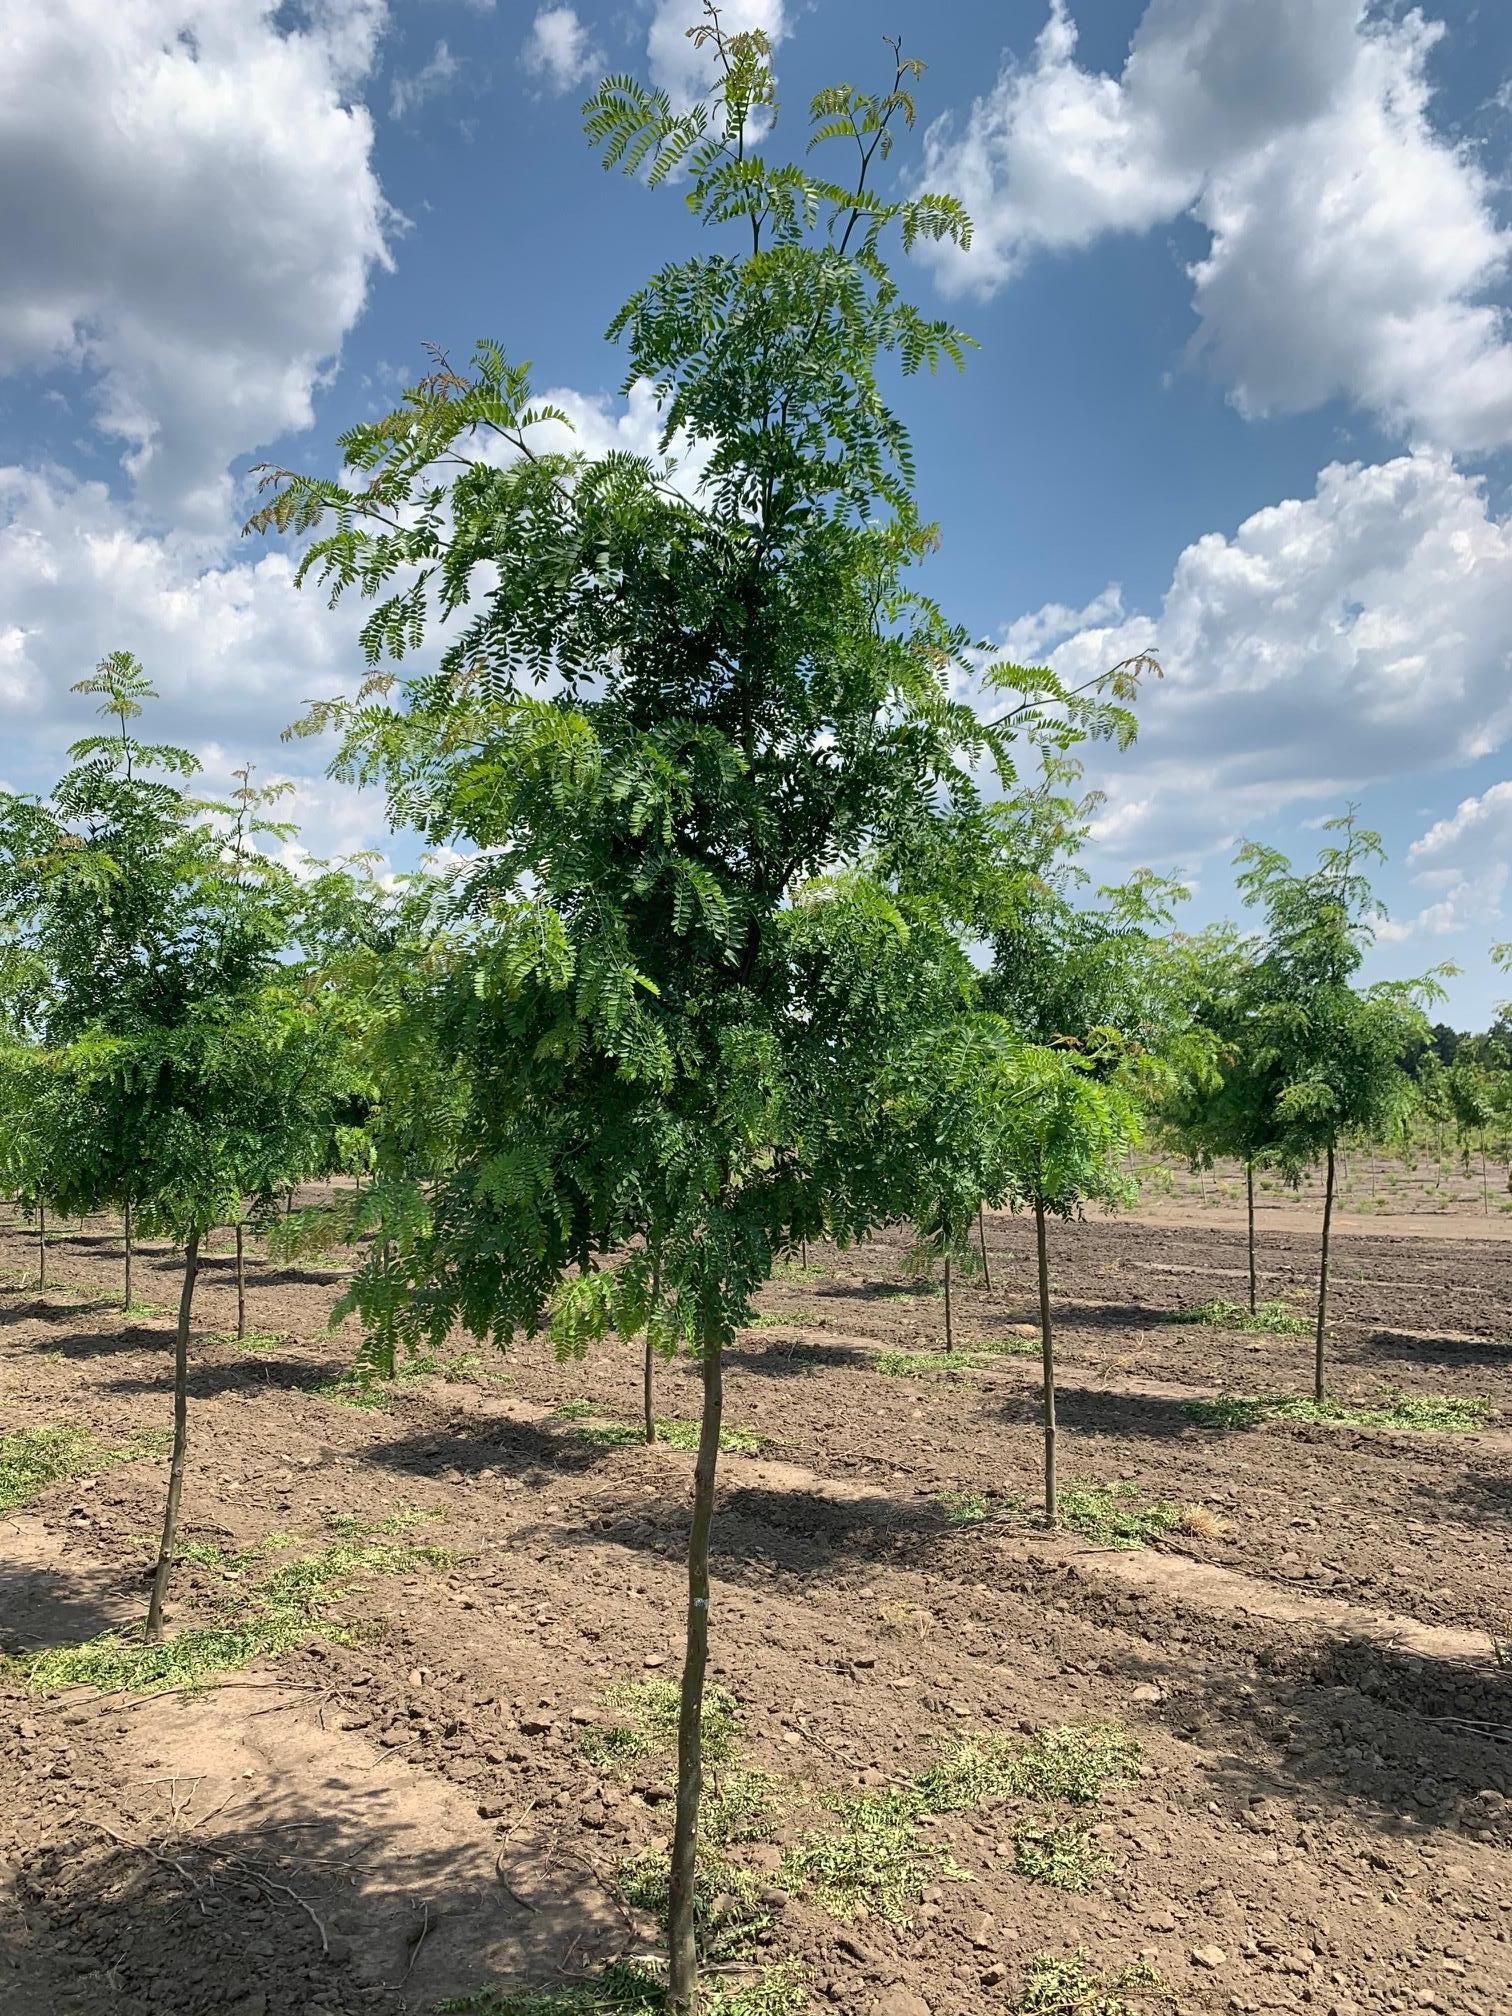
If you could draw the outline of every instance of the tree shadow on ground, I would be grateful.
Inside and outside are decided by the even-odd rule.
[[[1410,1363],[1440,1364],[1449,1367],[1475,1365],[1512,1372],[1512,1341],[1458,1337],[1419,1337],[1389,1330],[1375,1330],[1350,1347],[1350,1356],[1365,1364],[1376,1358],[1389,1358]]]
[[[262,1388],[313,1393],[316,1388],[350,1370],[346,1360],[319,1361],[250,1355],[241,1356],[231,1362],[195,1362],[192,1343],[188,1390],[191,1400],[204,1400],[230,1393],[244,1394]],[[103,1391],[123,1395],[163,1391],[166,1373],[160,1371],[150,1374],[117,1376],[104,1382]]]
[[[65,1534],[25,1514],[0,1520],[0,1652],[11,1653],[79,1643],[127,1623],[140,1613],[136,1570],[131,1563],[80,1562],[77,1545],[70,1545]]]
[[[753,1592],[847,1579],[864,1570],[875,1600],[875,1571],[918,1572],[946,1606],[969,1602],[980,1617],[1006,1601],[1044,1617],[1047,1604],[1095,1636],[1104,1673],[1155,1682],[1170,1696],[1165,1715],[1183,1742],[1201,1744],[1205,1797],[1224,1797],[1242,1822],[1256,1794],[1304,1801],[1374,1835],[1458,1834],[1467,1819],[1482,1819],[1474,1794],[1504,1777],[1506,1749],[1477,1729],[1440,1722],[1454,1701],[1470,1698],[1489,1721],[1512,1722],[1512,1688],[1491,1666],[1422,1659],[1373,1643],[1358,1647],[1245,1617],[1206,1616],[1180,1604],[1098,1588],[1045,1559],[1016,1558],[991,1544],[993,1525],[959,1528],[930,1500],[908,1505],[880,1497],[838,1502],[814,1491],[735,1486],[722,1495],[714,1529],[713,1576]],[[686,1546],[687,1508],[669,1500],[600,1521],[594,1531],[541,1525],[534,1537],[560,1547],[616,1545],[676,1562]],[[1439,1790],[1420,1800],[1425,1780]],[[1207,1641],[1194,1658],[1193,1636]]]
[[[727,1346],[723,1355],[726,1364],[759,1377],[784,1378],[811,1376],[825,1370],[852,1368],[869,1369],[874,1355],[860,1347],[808,1341],[785,1343],[774,1339],[762,1344],[743,1344]],[[793,1328],[802,1328],[801,1322],[795,1322]]]
[[[432,1477],[454,1470],[469,1478],[490,1470],[521,1480],[547,1472],[585,1474],[626,1451],[645,1452],[646,1445],[633,1440],[619,1447],[607,1446],[573,1430],[572,1425],[525,1422],[502,1418],[483,1420],[473,1419],[429,1427],[359,1451],[360,1461],[403,1474]]]
[[[38,1356],[60,1355],[70,1360],[135,1354],[172,1344],[171,1332],[133,1322],[116,1329],[104,1330],[80,1330],[68,1335],[43,1336],[22,1345],[21,1349]],[[9,1321],[31,1320],[64,1323],[91,1314],[104,1314],[108,1309],[119,1315],[119,1306],[118,1302],[96,1309],[76,1307],[57,1311],[45,1317],[10,1318],[0,1313],[0,1327],[5,1327]]]
[[[1091,1388],[1072,1383],[1058,1383],[1056,1394],[1057,1417],[1062,1427],[1079,1435],[1104,1435],[1117,1438],[1206,1439],[1226,1431],[1207,1425],[1193,1414],[1190,1402],[1157,1396]],[[1020,1427],[1040,1424],[1043,1416],[1040,1391],[1026,1382],[1022,1392],[996,1394],[998,1418],[1006,1425]]]
[[[109,1816],[104,1824],[43,1802],[26,1861],[27,1925],[0,1920],[0,1980],[38,1983],[33,2009],[112,2010],[123,2016],[181,2016],[263,1995],[272,2011],[434,2008],[441,1999],[494,1983],[515,1987],[554,1984],[567,1966],[595,1968],[626,1950],[630,1933],[603,1886],[575,1860],[556,1860],[550,1831],[540,1824],[515,1832],[481,1821],[467,1794],[318,1724],[319,1706],[307,1693],[241,1694],[234,1679],[208,1697],[139,1701],[116,1757],[123,1774],[142,1784],[128,1812],[90,1802]],[[61,1960],[79,1999],[56,2002],[43,1986],[53,1960]],[[174,1778],[142,1773],[142,1759],[171,1756]]]
[[[1423,1480],[1416,1485],[1416,1491],[1436,1513],[1471,1521],[1487,1517],[1512,1519],[1512,1478],[1504,1461],[1494,1461],[1470,1467],[1450,1484],[1440,1480]],[[1512,1591],[1488,1592],[1490,1608],[1500,1599],[1512,1626]]]

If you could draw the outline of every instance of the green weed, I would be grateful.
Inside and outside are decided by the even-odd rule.
[[[945,1492],[937,1495],[936,1501],[951,1523],[965,1525],[975,1524],[986,1520],[989,1515],[988,1501],[982,1494],[974,1492]]]
[[[580,1744],[590,1761],[607,1769],[676,1745],[680,1702],[679,1683],[666,1678],[615,1683],[601,1697],[605,1706],[620,1712],[618,1723],[586,1730]],[[734,1696],[720,1686],[706,1688],[702,1706],[703,1757],[706,1765],[717,1766],[732,1759],[738,1726],[738,1705]]]
[[[1015,1865],[1020,1875],[1070,1893],[1085,1894],[1112,1868],[1111,1859],[1097,1846],[1088,1827],[1082,1824],[1045,1818],[1028,1822],[1015,1837]]]
[[[1216,1298],[1191,1309],[1176,1312],[1172,1320],[1182,1324],[1196,1324],[1233,1331],[1285,1335],[1306,1333],[1311,1327],[1310,1319],[1282,1302],[1272,1301],[1260,1302],[1253,1312],[1244,1304],[1221,1298]]]
[[[1122,1481],[1107,1485],[1067,1485],[1058,1493],[1060,1524],[1104,1546],[1119,1548],[1143,1545],[1180,1525],[1184,1514],[1181,1507],[1166,1501],[1140,1502],[1136,1487]]]
[[[555,1418],[582,1424],[574,1426],[574,1433],[593,1448],[614,1449],[645,1443],[643,1427],[623,1422],[604,1420],[583,1422],[583,1417],[601,1411],[591,1402],[570,1402],[556,1412]],[[658,1440],[669,1447],[691,1453],[697,1451],[700,1426],[695,1422],[657,1418],[656,1426]],[[723,1453],[755,1454],[766,1448],[766,1439],[753,1432],[732,1426],[722,1426],[718,1445]]]
[[[1202,1425],[1226,1430],[1256,1428],[1271,1422],[1298,1422],[1319,1425],[1346,1425],[1443,1432],[1474,1432],[1487,1424],[1492,1408],[1486,1399],[1392,1394],[1378,1405],[1359,1405],[1331,1400],[1320,1402],[1299,1396],[1221,1396],[1215,1400],[1188,1402],[1188,1412]]]
[[[782,1880],[787,1888],[810,1887],[822,1907],[847,1920],[867,1911],[906,1926],[910,1907],[938,1876],[970,1881],[943,1845],[924,1839],[920,1825],[937,1816],[970,1810],[990,1799],[1018,1798],[1043,1803],[1092,1804],[1108,1786],[1132,1776],[1140,1754],[1135,1740],[1119,1724],[1066,1725],[1025,1739],[980,1735],[955,1739],[935,1762],[903,1787],[833,1797],[829,1802],[837,1825],[797,1844],[784,1859]],[[1074,1829],[1062,1828],[1057,1839],[1049,1821],[1037,1823],[1033,1839],[1046,1865],[1065,1877],[1078,1867],[1090,1882],[1098,1871],[1090,1838],[1079,1855],[1069,1839]]]
[[[787,1890],[811,1890],[820,1905],[835,1917],[849,1921],[864,1913],[877,1915],[896,1925],[907,1926],[911,1908],[938,1874],[965,1875],[951,1864],[941,1846],[920,1840],[919,1825],[922,1809],[912,1787],[837,1797],[828,1802],[837,1822],[833,1830],[814,1835],[790,1849],[783,1862],[781,1880]]]
[[[436,2004],[438,2016],[623,2016],[638,2016],[638,2012],[661,2012],[665,2006],[666,1985],[654,1971],[637,1963],[617,1962],[591,1982],[559,1990],[483,1990]],[[701,1982],[701,2008],[705,2016],[798,2016],[808,2003],[799,1974],[790,1966],[782,1965],[763,1970],[757,1979],[734,1983],[714,1977]]]
[[[696,1452],[699,1440],[699,1423],[669,1419],[657,1419],[656,1426],[659,1440],[672,1447],[689,1452]],[[765,1438],[751,1431],[732,1426],[721,1426],[719,1442],[720,1452],[757,1454],[768,1445]]]
[[[1083,1953],[1065,1957],[1041,1955],[1030,1962],[1024,1992],[1017,2006],[1018,2016],[1135,2016],[1137,2005],[1130,2004],[1123,1990],[1147,1988],[1169,2003],[1172,1994],[1160,1974],[1145,1962],[1136,1962],[1113,1977],[1098,1976],[1090,1967]]]
[[[164,1436],[152,1431],[118,1447],[101,1444],[89,1431],[72,1423],[26,1428],[0,1438],[0,1511],[8,1511],[30,1501],[54,1484],[117,1463],[156,1454],[164,1444]]]
[[[699,1853],[695,1867],[693,1912],[696,1942],[701,1959],[707,1966],[748,1959],[772,1924],[771,1912],[760,1903],[761,1880],[754,1872],[742,1868],[710,1849]],[[618,1874],[618,1886],[624,1902],[633,1909],[643,1910],[664,1924],[669,1910],[669,1858],[661,1849],[649,1849],[622,1862]]]
[[[1004,1356],[1032,1355],[1039,1350],[1038,1342],[1028,1338],[1006,1337],[974,1341],[970,1346],[954,1350],[885,1351],[878,1354],[875,1362],[878,1370],[887,1376],[921,1378],[964,1375],[989,1369],[995,1360]]]
[[[389,1542],[342,1541],[304,1559],[286,1563],[249,1588],[238,1588],[235,1601],[236,1621],[190,1629],[159,1645],[145,1645],[119,1633],[108,1633],[79,1645],[59,1647],[0,1660],[0,1671],[11,1672],[37,1693],[83,1684],[104,1691],[154,1692],[167,1687],[193,1689],[208,1685],[218,1673],[239,1668],[260,1657],[277,1655],[316,1635],[340,1642],[345,1634],[328,1622],[328,1609],[357,1577],[410,1573],[421,1565],[446,1566],[455,1558],[444,1549],[408,1547]],[[221,1563],[242,1567],[249,1557],[220,1556]],[[206,1559],[220,1550],[204,1549],[200,1558]]]

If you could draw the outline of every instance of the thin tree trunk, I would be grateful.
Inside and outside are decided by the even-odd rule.
[[[1045,1513],[1047,1526],[1054,1529],[1058,1524],[1058,1504],[1056,1458],[1056,1408],[1053,1333],[1050,1300],[1045,1211],[1042,1200],[1035,1198],[1035,1208],[1042,1349]]]
[[[1249,1298],[1249,1312],[1255,1315],[1257,1308],[1257,1276],[1255,1228],[1254,1174],[1253,1161],[1245,1164],[1247,1195]]]
[[[643,1370],[643,1400],[645,1441],[653,1445],[657,1439],[656,1422],[654,1410],[654,1373],[651,1322],[659,1307],[659,1259],[652,1266],[650,1310],[648,1316],[645,1340]]]
[[[1335,1181],[1335,1153],[1331,1143],[1327,1154],[1325,1200],[1322,1234],[1315,1347],[1314,1399],[1321,1403],[1325,1397],[1325,1344],[1327,1300],[1329,1281],[1329,1249]]]
[[[237,1323],[236,1334],[238,1342],[245,1340],[246,1330],[245,1267],[244,1260],[244,1229],[243,1224],[239,1218],[235,1226],[235,1265],[237,1300]]]
[[[679,1713],[677,1801],[669,1886],[669,1984],[667,2008],[675,2016],[695,2016],[698,1994],[694,1909],[698,1824],[702,1787],[701,1720],[708,1649],[709,1607],[709,1549],[722,1412],[722,1341],[718,1337],[704,1340],[702,1412],[688,1551],[688,1601],[685,1656]]]
[[[193,1229],[187,1237],[175,1346],[174,1387],[174,1432],[164,1524],[152,1587],[145,1634],[147,1644],[161,1642],[163,1608],[174,1549],[187,1446],[187,1381],[190,1317],[199,1257],[199,1231]]]
[[[128,1201],[124,1207],[123,1217],[124,1233],[124,1292],[123,1309],[129,1310],[133,1303],[133,1279],[134,1235],[132,1206]]]
[[[1486,1141],[1485,1132],[1483,1128],[1481,1143],[1483,1215],[1489,1215],[1489,1204]]]
[[[952,1278],[951,1255],[947,1249],[944,1256],[943,1289],[944,1297],[945,1348],[948,1354],[954,1351],[952,1295]]]
[[[801,1257],[801,1265],[806,1270],[809,1264],[808,1245],[806,1235],[802,1235],[800,1243]]]
[[[47,1284],[47,1257],[45,1204],[39,1198],[38,1209],[38,1287],[43,1290]]]
[[[978,1230],[983,1272],[984,1286],[987,1292],[991,1294],[992,1288],[983,1207],[979,1205],[978,1216]]]

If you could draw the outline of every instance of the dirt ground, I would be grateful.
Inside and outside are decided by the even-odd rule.
[[[1142,1219],[1053,1226],[1063,1483],[1201,1511],[1133,1551],[1037,1526],[1040,1438],[1031,1227],[1006,1215],[987,1222],[992,1282],[957,1289],[957,1344],[1014,1347],[953,1372],[895,1361],[942,1342],[942,1296],[908,1279],[903,1235],[785,1270],[728,1358],[727,1422],[746,1445],[721,1459],[711,1677],[738,1702],[740,1761],[776,1781],[776,1818],[729,1851],[759,1905],[757,1932],[730,1972],[797,1962],[813,2007],[870,2016],[969,2016],[1024,2008],[1038,1956],[1083,1955],[1089,1981],[1145,1963],[1166,1985],[1122,1990],[1129,2010],[1497,2015],[1512,2008],[1512,1677],[1496,1650],[1512,1633],[1512,1242],[1440,1220],[1428,1235],[1347,1224],[1337,1240],[1330,1378],[1340,1400],[1375,1406],[1396,1395],[1489,1399],[1486,1425],[1460,1434],[1296,1423],[1222,1430],[1191,1412],[1203,1397],[1307,1391],[1312,1340],[1172,1321],[1183,1308],[1244,1294],[1243,1226],[1222,1206],[1185,1225],[1176,1199]],[[235,1614],[237,1549],[276,1560],[345,1535],[391,1533],[448,1551],[350,1577],[324,1630],[190,1693],[38,1692],[0,1668],[0,2016],[401,2016],[486,1986],[564,1988],[657,1939],[625,1864],[669,1835],[666,1754],[605,1761],[614,1688],[677,1675],[690,1454],[615,1437],[639,1408],[639,1348],[628,1342],[558,1366],[538,1341],[500,1357],[462,1342],[442,1370],[401,1380],[375,1409],[332,1392],[357,1339],[326,1330],[340,1272],[253,1264],[253,1348],[236,1347],[229,1239],[221,1235],[196,1306],[189,1478],[170,1632]],[[783,1857],[826,1825],[824,1800],[903,1784],[963,1734],[1034,1732],[1115,1719],[1138,1741],[1140,1765],[1086,1816],[1104,1866],[1084,1895],[1058,1889],[1022,1868],[1023,1801],[999,1797],[931,1821],[907,1924],[833,1914]],[[0,1432],[70,1422],[119,1452],[168,1426],[173,1256],[141,1255],[136,1290],[161,1310],[121,1317],[116,1233],[98,1225],[54,1239],[52,1289],[0,1292]],[[159,1444],[59,1482],[0,1518],[0,1651],[71,1645],[140,1617],[165,1478]],[[1263,1293],[1305,1308],[1318,1240],[1290,1218],[1262,1220]],[[658,1366],[658,1412],[691,1421],[698,1395],[688,1366]],[[0,1279],[34,1264],[24,1235],[0,1237]],[[1115,2003],[1038,2001],[1049,2016],[1112,2011]]]

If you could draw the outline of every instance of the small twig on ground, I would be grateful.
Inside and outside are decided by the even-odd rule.
[[[415,1965],[425,1941],[429,1927],[429,1910],[428,1901],[422,1904],[423,1920],[420,1930],[414,1941],[409,1961],[402,1978],[407,1980]]]
[[[173,1869],[189,1887],[202,1916],[206,1915],[202,1892],[203,1886],[177,1857],[165,1854],[145,1843],[131,1840],[98,1820],[87,1820],[86,1824],[92,1826],[125,1849],[146,1855],[164,1867]]]
[[[223,1855],[223,1859],[269,1889],[278,1891],[289,1897],[311,1920],[320,1935],[323,1953],[329,1953],[329,1938],[323,1921],[310,1903],[288,1885],[274,1880],[259,1868],[235,1855]]]

